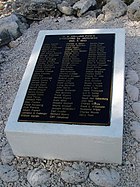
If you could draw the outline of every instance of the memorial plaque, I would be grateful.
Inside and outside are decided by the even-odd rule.
[[[124,81],[125,59],[125,33],[124,29],[77,29],[73,30],[48,30],[40,31],[37,38],[24,74],[5,128],[5,133],[15,155],[20,156],[31,156],[48,159],[57,159],[75,161],[85,161],[107,163],[114,163],[121,164],[122,160],[123,126],[124,94]]]
[[[46,35],[37,61],[32,77],[22,108],[19,118],[19,121],[42,122],[68,123],[73,124],[101,125],[105,126],[110,125],[110,115],[111,109],[112,89],[113,68],[114,58],[114,46],[115,34],[75,34],[70,35]]]

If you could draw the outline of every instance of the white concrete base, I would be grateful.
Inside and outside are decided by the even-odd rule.
[[[121,164],[122,158],[122,146],[123,124],[123,104],[124,96],[123,98],[124,90],[124,60],[125,38],[125,34],[123,29],[85,29],[83,30],[68,30],[46,31],[42,31],[40,32],[35,45],[26,70],[24,75],[18,92],[11,112],[5,129],[6,135],[15,155],[22,156],[31,156],[50,159],[75,160],[79,160],[97,162],[112,163],[116,163]],[[58,124],[44,123],[18,122],[18,119],[24,100],[32,75],[40,50],[44,39],[45,35],[49,35],[72,34],[82,34],[111,33],[115,33],[115,52],[114,61],[113,84],[112,102],[111,115],[111,126],[99,126],[77,125]]]
[[[122,155],[121,150],[122,141],[121,137],[100,137],[102,136],[97,137],[92,135],[86,134],[88,135],[80,135],[72,133],[73,134],[57,134],[57,132],[51,134],[47,133],[47,132],[43,134],[23,133],[16,133],[18,134],[8,132],[7,135],[8,139],[11,144],[14,154],[20,156],[33,156],[43,158],[51,159],[74,160],[76,160],[98,162],[109,163],[107,162],[114,163],[121,163],[121,159]]]

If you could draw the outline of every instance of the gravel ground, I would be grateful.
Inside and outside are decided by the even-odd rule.
[[[93,18],[89,17],[75,18],[71,17],[53,18],[46,18],[40,22],[33,23],[29,29],[18,39],[14,42],[12,42],[12,48],[7,47],[7,46],[0,49],[0,150],[1,154],[0,159],[0,187],[27,187],[34,186],[69,187],[91,187],[102,186],[109,187],[113,186],[122,187],[140,187],[140,140],[138,136],[140,135],[137,130],[140,126],[136,128],[132,132],[132,126],[131,122],[135,121],[139,122],[139,119],[132,109],[133,101],[133,91],[130,95],[125,91],[124,125],[123,154],[123,161],[122,165],[112,164],[104,164],[84,162],[69,162],[57,160],[50,160],[28,157],[25,158],[21,157],[14,157],[5,137],[4,130],[6,123],[21,80],[38,33],[41,30],[53,29],[98,28],[126,28],[126,86],[129,81],[127,77],[127,74],[134,75],[134,73],[140,77],[140,23],[128,20],[127,15],[118,19],[106,22],[101,21],[97,21]],[[136,76],[130,76],[135,87],[140,88],[139,78],[135,81]],[[74,176],[73,171],[84,171],[80,178]],[[97,170],[99,174],[99,181],[96,180],[92,172]],[[67,177],[66,166],[69,166],[69,176]],[[44,178],[47,178],[47,182],[43,182]],[[35,177],[39,180],[35,182]],[[117,177],[112,178],[113,175]],[[44,168],[46,170],[40,170]],[[109,170],[110,174],[107,174]]]
[[[12,11],[13,13],[12,2],[13,4],[14,0],[0,0],[0,18],[6,16],[10,15],[11,13]]]

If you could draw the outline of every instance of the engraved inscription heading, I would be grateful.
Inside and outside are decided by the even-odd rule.
[[[37,61],[26,95],[20,114],[18,121],[41,122],[63,123],[85,125],[101,125],[106,126],[110,125],[110,119],[112,95],[112,84],[113,74],[115,34],[70,34],[68,35],[46,35]]]

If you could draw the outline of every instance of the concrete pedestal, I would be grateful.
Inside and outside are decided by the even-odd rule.
[[[12,109],[5,129],[6,135],[15,155],[22,156],[31,156],[50,159],[75,160],[79,160],[97,162],[112,163],[116,163],[120,164],[122,160],[122,147],[123,125],[123,113],[124,91],[124,64],[125,34],[123,29],[86,29],[84,30],[68,30],[46,31],[40,31],[24,75],[19,89]],[[114,59],[113,82],[113,87],[111,109],[111,122],[110,126],[102,126],[78,125],[73,125],[49,123],[21,122],[18,122],[18,118],[21,110],[34,69],[39,53],[40,52],[45,35],[53,35],[70,34],[98,34],[115,33],[115,50]]]

